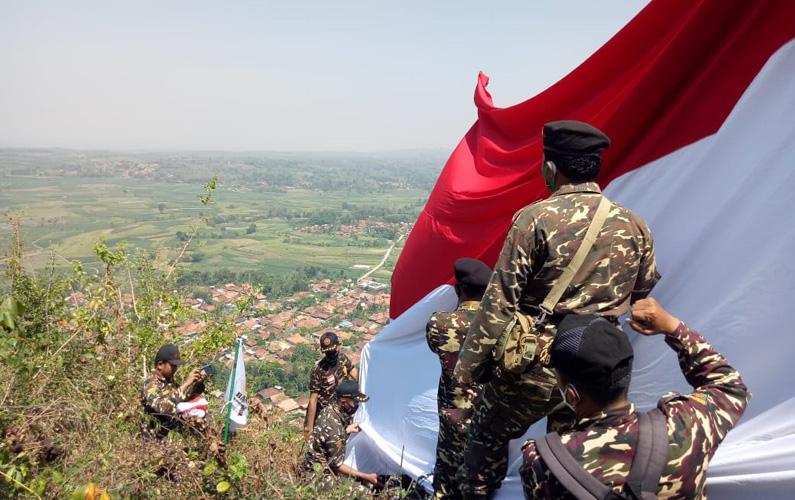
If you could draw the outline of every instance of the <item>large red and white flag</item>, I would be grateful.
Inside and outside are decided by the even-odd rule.
[[[658,0],[651,3],[603,47],[561,81],[535,97],[509,108],[496,108],[486,88],[488,77],[479,74],[475,97],[479,117],[452,154],[408,240],[393,274],[391,316],[396,319],[364,349],[361,369],[364,389],[372,398],[362,409],[363,432],[354,442],[350,460],[388,472],[398,467],[418,477],[432,472],[437,424],[435,396],[439,365],[425,344],[424,326],[432,311],[453,308],[452,264],[459,257],[475,257],[494,264],[515,211],[547,195],[541,175],[541,126],[549,120],[576,119],[595,124],[611,138],[599,180],[607,196],[639,213],[649,223],[656,240],[658,263],[663,277],[653,294],[675,314],[702,332],[739,369],[754,395],[748,411],[711,462],[708,484],[711,498],[789,498],[795,486],[795,340],[789,310],[795,276],[793,204],[795,200],[795,0]],[[659,339],[633,337],[636,353],[631,399],[648,408],[666,391],[689,391],[672,353]],[[512,466],[499,496],[518,497],[518,440],[512,447]]]

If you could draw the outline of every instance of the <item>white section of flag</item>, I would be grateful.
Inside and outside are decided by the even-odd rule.
[[[225,394],[225,399],[226,403],[225,408],[229,407],[231,400],[231,411],[228,417],[231,419],[230,430],[234,430],[236,427],[243,426],[247,424],[249,408],[246,387],[246,376],[243,355],[242,342],[238,341],[236,345],[236,362],[230,375]],[[234,373],[234,382],[232,375]]]
[[[658,262],[664,277],[653,293],[668,309],[702,333],[738,369],[754,395],[746,415],[720,448],[708,469],[708,491],[711,499],[790,498],[795,488],[795,340],[790,314],[795,278],[795,221],[793,213],[795,191],[795,42],[788,43],[773,55],[716,133],[612,181],[605,195],[639,213],[650,225],[655,237]],[[363,471],[396,472],[404,446],[402,470],[416,477],[432,473],[438,425],[435,397],[440,364],[427,348],[424,326],[433,311],[453,309],[456,301],[451,286],[436,289],[389,325],[366,346],[361,359],[362,388],[371,398],[360,410],[363,432],[350,441],[348,461]],[[636,353],[630,398],[642,408],[651,407],[667,390],[689,391],[672,351],[658,337],[646,338],[631,334]],[[518,472],[522,439],[511,442],[509,474],[496,498],[522,498]],[[526,436],[542,436],[544,422],[532,427]]]

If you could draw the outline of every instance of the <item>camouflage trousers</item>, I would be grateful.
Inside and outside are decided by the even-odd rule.
[[[436,458],[433,475],[434,499],[460,499],[461,495],[456,478],[456,474],[463,462],[463,456],[466,439],[465,423],[450,417],[449,409],[439,408],[439,432],[437,441]],[[465,410],[451,410],[461,412]]]
[[[501,377],[496,377],[486,384],[475,404],[475,413],[468,429],[463,457],[463,466],[459,471],[457,478],[464,498],[490,498],[499,487],[507,472],[509,440],[521,437],[533,423],[549,415],[548,429],[553,429],[571,421],[572,413],[565,407],[559,409],[562,398],[556,388],[556,380],[554,372],[537,364],[526,373],[519,375],[506,374]]]

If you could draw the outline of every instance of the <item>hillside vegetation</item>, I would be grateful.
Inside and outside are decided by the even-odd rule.
[[[155,253],[98,240],[93,247],[99,270],[87,270],[77,261],[69,272],[59,271],[53,255],[49,266],[34,271],[25,265],[20,221],[9,219],[10,233],[0,294],[0,424],[2,439],[0,446],[0,498],[201,498],[219,496],[242,498],[355,498],[355,485],[344,480],[333,490],[320,490],[318,471],[301,480],[296,471],[303,457],[303,438],[295,426],[276,417],[252,416],[251,424],[235,436],[221,459],[208,452],[200,436],[173,432],[165,444],[151,439],[142,431],[147,424],[139,399],[143,380],[156,348],[164,342],[178,342],[189,367],[202,365],[235,340],[231,320],[221,315],[204,317],[209,327],[188,342],[176,335],[175,326],[197,312],[186,307],[176,285],[180,261],[194,237],[206,223],[206,216],[198,215],[185,244],[173,252]],[[199,200],[204,208],[213,204],[216,181],[207,183]],[[211,400],[211,412],[220,427],[222,401]],[[77,290],[82,293],[82,301],[64,300]],[[402,496],[406,493],[397,489],[386,496]],[[248,306],[241,301],[238,314]]]
[[[161,254],[178,249],[189,233],[198,211],[205,213],[208,222],[199,229],[200,244],[190,246],[180,265],[202,275],[202,279],[218,274],[286,275],[300,268],[319,267],[334,277],[355,278],[362,273],[352,266],[375,266],[388,247],[419,215],[444,160],[436,156],[296,155],[268,153],[128,153],[89,151],[0,149],[0,175],[5,183],[0,195],[0,211],[19,218],[26,228],[26,264],[41,269],[50,264],[49,257],[55,255],[55,266],[68,269],[75,259],[88,268],[99,264],[92,249],[94,242],[103,237],[111,246],[125,240],[131,247]],[[209,207],[196,207],[196,192],[201,183],[220,170],[224,179],[215,192],[217,203]],[[374,277],[384,282],[391,276],[389,268],[382,268]]]

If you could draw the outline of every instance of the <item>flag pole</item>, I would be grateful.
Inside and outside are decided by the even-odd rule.
[[[226,404],[227,408],[224,433],[223,440],[224,438],[224,445],[228,444],[229,433],[231,418],[232,407],[234,399],[235,383],[235,379],[240,343],[239,337],[236,341],[234,361],[231,373],[231,378],[229,386],[229,400]]]

